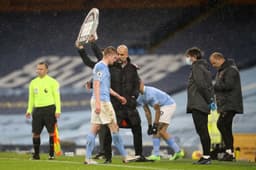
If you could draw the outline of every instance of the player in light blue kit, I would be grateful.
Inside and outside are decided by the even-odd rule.
[[[117,93],[110,89],[110,74],[108,66],[113,64],[117,55],[116,49],[112,47],[108,47],[104,50],[103,59],[96,64],[93,70],[93,94],[91,100],[91,128],[87,138],[85,164],[97,164],[97,162],[91,159],[92,154],[95,144],[95,137],[99,129],[101,124],[107,124],[111,132],[112,140],[115,145],[119,151],[123,158],[123,162],[126,163],[133,158],[129,158],[123,144],[123,142],[118,132],[118,127],[114,110],[112,105],[110,101],[110,94],[114,96],[118,96],[120,97]]]
[[[175,152],[173,156],[168,159],[171,160],[175,160],[184,157],[184,153],[176,143],[175,141],[167,131],[171,118],[174,113],[176,109],[176,104],[174,100],[166,93],[156,88],[148,86],[144,86],[144,84],[141,80],[140,87],[140,94],[138,98],[137,97],[137,102],[138,106],[142,106],[145,112],[149,127],[147,132],[149,136],[153,134],[153,154],[147,158],[150,160],[160,160],[159,149],[160,151],[160,138],[163,138],[169,147],[172,148],[174,152]],[[154,108],[155,112],[155,119],[152,127],[152,119],[151,112],[149,106]]]

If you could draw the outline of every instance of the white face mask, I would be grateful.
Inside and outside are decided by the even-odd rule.
[[[188,65],[192,65],[192,62],[190,57],[186,57],[185,59],[185,63]]]

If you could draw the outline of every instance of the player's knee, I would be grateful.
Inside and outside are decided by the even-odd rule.
[[[118,132],[119,128],[117,124],[115,123],[110,123],[108,126],[111,132],[111,133],[115,133]]]
[[[159,134],[160,136],[164,136],[167,132],[166,129],[163,128],[159,130]]]

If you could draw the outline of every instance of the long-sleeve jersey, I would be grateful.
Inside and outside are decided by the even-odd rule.
[[[43,107],[53,105],[55,105],[56,109],[56,113],[61,113],[61,104],[60,99],[59,84],[56,80],[51,77],[47,75],[42,78],[38,77],[32,80],[29,86],[29,91],[28,104],[27,113],[32,113],[34,107]]]

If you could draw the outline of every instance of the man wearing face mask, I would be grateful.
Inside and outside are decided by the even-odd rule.
[[[187,104],[187,113],[192,113],[192,116],[196,131],[200,138],[203,150],[203,155],[199,161],[195,162],[195,164],[211,164],[210,151],[210,138],[208,130],[208,115],[210,112],[211,106],[214,107],[213,98],[213,89],[212,85],[211,74],[208,68],[208,64],[206,60],[202,59],[202,54],[199,48],[194,47],[187,50],[185,56],[186,54],[186,63],[191,65],[191,72],[189,76],[187,91],[187,97],[188,95]]]
[[[240,78],[239,71],[233,60],[229,59],[225,59],[225,58],[222,54],[218,52],[214,52],[214,53],[210,55],[210,61],[212,66],[217,69],[216,82],[214,86],[214,89],[216,96],[218,111],[220,114],[219,118],[217,122],[217,126],[221,134],[226,148],[226,152],[224,156],[220,161],[231,161],[234,159],[233,146],[232,122],[236,113],[243,113],[243,105],[241,87],[241,83]]]

